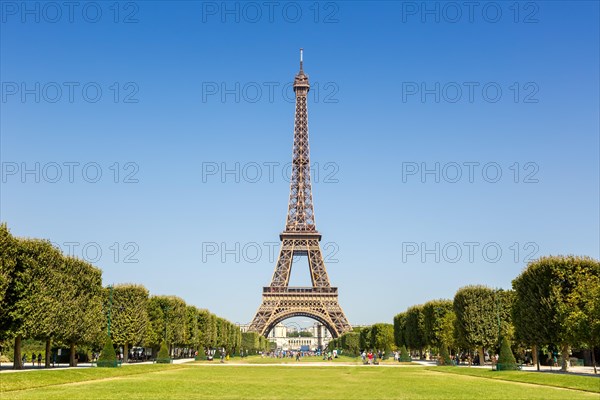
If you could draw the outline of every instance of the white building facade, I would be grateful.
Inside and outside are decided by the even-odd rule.
[[[269,333],[267,338],[271,342],[276,343],[278,350],[291,350],[314,351],[325,348],[332,338],[330,333],[325,326],[317,322],[307,328],[291,328],[281,323],[277,324]],[[247,331],[249,325],[241,325],[240,327],[243,332]],[[312,336],[302,336],[301,332],[309,332]]]

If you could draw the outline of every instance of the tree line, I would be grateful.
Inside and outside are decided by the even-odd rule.
[[[541,350],[559,352],[563,371],[568,369],[570,349],[591,349],[592,363],[596,372],[594,349],[600,347],[600,261],[588,257],[568,256],[548,256],[529,263],[520,275],[513,280],[511,290],[496,289],[481,285],[471,285],[460,288],[455,294],[453,299],[439,299],[412,306],[394,317],[393,324],[378,324],[349,332],[330,342],[330,347],[343,349],[356,355],[362,349],[379,349],[383,350],[407,348],[421,357],[426,349],[443,356],[449,352],[471,354],[476,352],[483,363],[485,349],[498,353],[504,340],[508,341],[514,351],[521,354],[531,348],[532,362],[539,367],[539,354]]]
[[[373,349],[374,350],[381,350],[387,352],[391,351],[394,347],[394,329],[392,324],[386,323],[378,323],[367,327],[356,327],[350,332],[343,334],[339,337],[330,341],[328,345],[329,349],[343,349],[348,354],[356,356],[360,354],[361,350]]]
[[[21,344],[24,339],[33,339],[45,342],[45,366],[50,366],[51,347],[55,345],[70,347],[70,365],[75,366],[76,347],[83,346],[101,350],[109,335],[114,345],[123,346],[123,359],[127,360],[130,346],[150,347],[155,351],[164,343],[168,346],[171,355],[175,348],[199,351],[210,348],[225,348],[228,353],[238,353],[242,347],[242,334],[238,326],[205,310],[187,304],[180,297],[151,295],[144,286],[136,284],[125,284],[103,287],[101,270],[87,262],[64,254],[47,240],[13,237],[6,224],[0,224],[0,344],[14,343],[14,369],[21,368]],[[259,339],[246,335],[253,348],[246,346],[249,350],[267,346]]]
[[[485,350],[499,351],[503,340],[508,340],[514,350],[522,354],[527,349],[531,349],[532,361],[539,368],[539,350],[560,353],[563,371],[568,369],[570,349],[590,349],[595,370],[594,349],[600,345],[600,262],[589,257],[567,256],[547,256],[529,263],[520,275],[512,281],[512,290],[495,289],[481,285],[466,286],[459,289],[452,300],[433,300],[421,305],[415,305],[394,317],[394,344],[422,353],[425,348],[433,349],[438,352],[452,350],[457,354],[461,351],[469,353],[476,351],[483,364]]]

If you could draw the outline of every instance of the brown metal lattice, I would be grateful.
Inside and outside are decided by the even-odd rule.
[[[254,331],[266,336],[275,325],[285,319],[296,316],[305,316],[313,318],[325,325],[334,338],[352,329],[338,302],[337,288],[331,287],[320,247],[321,236],[316,229],[311,185],[308,128],[307,95],[310,89],[308,76],[304,73],[301,56],[300,71],[295,77],[293,86],[296,98],[292,170],[288,211],[285,228],[280,236],[281,244],[280,251],[270,286],[263,288],[263,297],[262,302],[249,328],[250,331]],[[293,260],[296,255],[308,256],[312,287],[304,288],[288,287]]]

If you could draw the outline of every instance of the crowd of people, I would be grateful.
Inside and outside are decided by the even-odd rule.
[[[37,354],[37,355],[34,353],[32,353],[31,358],[32,366],[35,366],[36,360],[39,367],[40,365],[41,367],[42,360],[43,358],[42,353]],[[25,366],[28,360],[27,355],[25,354],[23,354],[22,358],[22,362],[23,366]]]
[[[320,350],[315,351],[307,350],[309,351],[293,350],[288,350],[279,349],[268,352],[260,352],[261,357],[265,358],[266,357],[282,359],[287,358],[294,358],[298,361],[304,357],[317,357],[322,354]]]
[[[378,360],[383,360],[385,352],[381,350],[376,351],[368,350],[370,351],[364,350],[361,353],[361,357],[363,364],[370,365],[376,365],[380,364]],[[394,351],[394,358],[397,362],[399,358],[399,353]]]

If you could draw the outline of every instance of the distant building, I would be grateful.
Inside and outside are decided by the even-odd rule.
[[[314,351],[325,348],[332,338],[331,334],[322,324],[315,322],[311,327],[301,329],[301,331],[310,332],[311,336],[305,336],[295,335],[298,331],[297,329],[288,327],[282,323],[277,324],[268,335],[268,340],[276,344],[278,350],[291,350]],[[241,331],[246,332],[250,324],[240,326]]]

